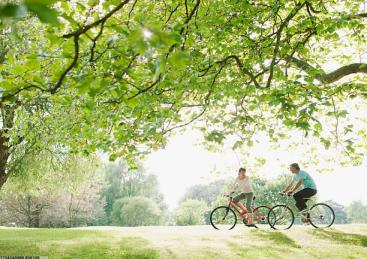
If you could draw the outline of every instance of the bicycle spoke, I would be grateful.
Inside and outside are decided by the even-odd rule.
[[[213,227],[220,230],[225,229],[231,229],[235,226],[237,219],[237,218],[233,210],[227,207],[223,206],[222,206],[213,210],[210,216],[210,220]]]
[[[292,226],[294,221],[294,217],[293,213],[290,208],[284,205],[277,205],[270,210],[268,216],[269,223],[272,228],[277,229],[288,229]]]
[[[317,228],[323,228],[330,227],[334,222],[335,216],[334,212],[331,207],[326,204],[320,203],[318,203],[313,206],[309,211],[310,216],[309,220],[312,225]]]

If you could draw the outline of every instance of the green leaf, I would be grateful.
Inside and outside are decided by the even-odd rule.
[[[185,52],[181,51],[178,51],[171,55],[169,59],[169,64],[180,67],[185,66],[191,62],[191,58],[189,54]]]
[[[7,5],[0,6],[0,17],[16,17],[21,15],[19,14],[23,11],[22,10],[21,6],[13,4],[5,4]]]
[[[57,20],[58,13],[53,9],[48,6],[52,1],[42,1],[32,0],[28,0],[24,3],[28,10],[36,15],[37,15],[41,22],[52,24],[54,25],[59,24],[58,19]]]
[[[320,140],[324,145],[327,150],[331,145],[331,144],[330,140],[324,138],[320,138]]]

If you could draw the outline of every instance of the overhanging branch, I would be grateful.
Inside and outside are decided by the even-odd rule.
[[[302,60],[297,58],[288,56],[287,59],[288,60],[294,64],[300,69],[313,76],[319,81],[323,83],[332,83],[337,81],[344,77],[352,74],[361,73],[367,74],[367,64],[365,63],[354,63],[347,65],[341,67],[327,74],[324,70],[318,69],[314,67],[305,61]]]

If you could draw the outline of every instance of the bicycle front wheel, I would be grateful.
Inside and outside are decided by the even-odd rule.
[[[333,210],[329,205],[322,203],[317,203],[310,208],[309,213],[309,221],[312,226],[316,228],[327,228],[331,226],[334,222],[335,218],[335,214]]]
[[[211,212],[210,216],[210,220],[211,224],[215,229],[222,230],[230,230],[234,228],[237,222],[237,218],[235,212],[229,207],[225,206],[221,206],[216,208]]]
[[[294,215],[292,211],[288,206],[284,205],[277,205],[272,208],[271,209],[268,214],[268,222],[271,228],[279,230],[284,230],[288,229],[293,225],[294,221]]]

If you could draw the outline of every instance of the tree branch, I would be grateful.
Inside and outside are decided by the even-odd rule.
[[[293,10],[292,10],[281,24],[276,34],[276,41],[272,59],[269,70],[269,74],[268,79],[266,84],[266,88],[269,88],[272,80],[273,79],[274,67],[276,64],[276,58],[278,54],[280,46],[281,35],[283,31],[283,29],[287,26],[290,21],[298,12],[305,4],[307,2],[299,3],[301,2],[297,3]]]
[[[71,38],[75,36],[79,36],[87,31],[92,28],[106,22],[109,18],[123,7],[128,3],[129,3],[130,0],[125,0],[119,4],[103,17],[100,19],[83,27],[71,33],[63,35],[63,38]]]
[[[142,89],[132,96],[126,99],[129,100],[130,100],[148,91],[152,88],[160,81],[161,77],[161,75],[159,75],[159,76],[152,84],[147,87],[143,89]]]
[[[34,88],[38,89],[44,92],[47,90],[42,88],[42,87],[32,84],[25,86],[18,89],[11,93],[7,93],[11,91],[5,91],[3,96],[0,99],[0,103],[11,98],[15,96],[21,92],[25,90],[30,90],[28,89]]]
[[[367,63],[355,63],[343,66],[329,73],[325,73],[325,71],[316,68],[311,65],[305,61],[298,59],[297,58],[288,56],[286,59],[290,61],[295,64],[298,68],[308,73],[308,74],[312,74],[317,80],[323,83],[332,83],[337,81],[346,76],[357,73],[362,73],[367,74]]]
[[[236,63],[241,72],[242,72],[250,77],[251,81],[254,83],[257,88],[261,88],[261,87],[257,81],[256,78],[256,76],[247,69],[245,68],[240,59],[237,55],[232,55],[228,56],[222,60],[216,62],[210,65],[204,69],[200,70],[200,72],[204,72],[205,73],[199,76],[205,76],[208,72],[210,68],[211,68],[216,64],[226,65],[228,60],[232,59],[235,60]]]
[[[56,93],[57,89],[60,88],[66,76],[77,64],[79,56],[79,35],[74,35],[74,57],[72,62],[67,68],[61,75],[58,81],[55,86],[50,88],[50,93],[52,94]]]

